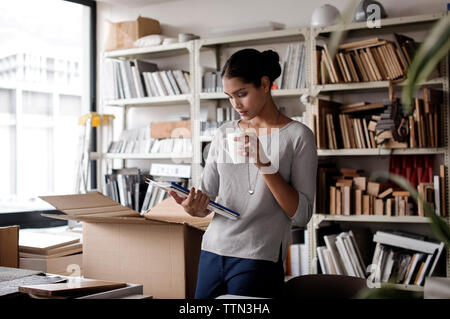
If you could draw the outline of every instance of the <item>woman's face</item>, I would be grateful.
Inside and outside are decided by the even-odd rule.
[[[264,106],[267,100],[267,94],[268,90],[266,90],[268,78],[263,76],[261,85],[259,88],[255,87],[253,83],[245,83],[240,78],[234,77],[233,78],[223,77],[222,79],[224,92],[229,98],[232,105],[243,119],[249,120],[258,115]]]

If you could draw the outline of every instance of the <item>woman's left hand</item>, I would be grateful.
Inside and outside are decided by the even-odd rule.
[[[237,147],[240,151],[239,154],[243,156],[249,157],[249,162],[254,163],[257,168],[268,166],[271,164],[269,159],[265,153],[257,136],[255,132],[251,131],[248,131],[233,139],[236,141],[240,141],[243,145]]]

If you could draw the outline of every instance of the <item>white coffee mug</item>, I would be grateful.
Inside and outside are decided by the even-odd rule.
[[[231,159],[233,163],[233,164],[237,164],[246,163],[246,156],[239,154],[239,153],[244,151],[245,150],[239,148],[239,147],[244,145],[244,141],[235,141],[233,138],[238,137],[242,134],[240,133],[229,133],[226,138],[227,140],[226,150]]]

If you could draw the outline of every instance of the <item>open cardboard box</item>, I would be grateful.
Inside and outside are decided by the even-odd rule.
[[[100,193],[95,192],[85,194],[54,196],[45,196],[39,197],[52,205],[64,214],[41,214],[47,217],[70,220],[78,220],[83,222],[83,276],[87,278],[142,284],[144,288],[144,294],[151,295],[155,298],[194,298],[195,292],[199,257],[200,253],[202,236],[212,217],[212,213],[206,218],[191,217],[171,196],[141,216],[137,212],[116,202]]]

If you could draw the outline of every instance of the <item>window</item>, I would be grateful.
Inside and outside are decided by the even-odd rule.
[[[47,204],[36,198],[41,195],[73,193],[75,186],[78,138],[78,117],[95,109],[95,44],[95,1],[33,0],[0,1],[0,93],[0,145],[2,149],[0,159],[0,213],[5,212],[35,210],[50,208]]]

